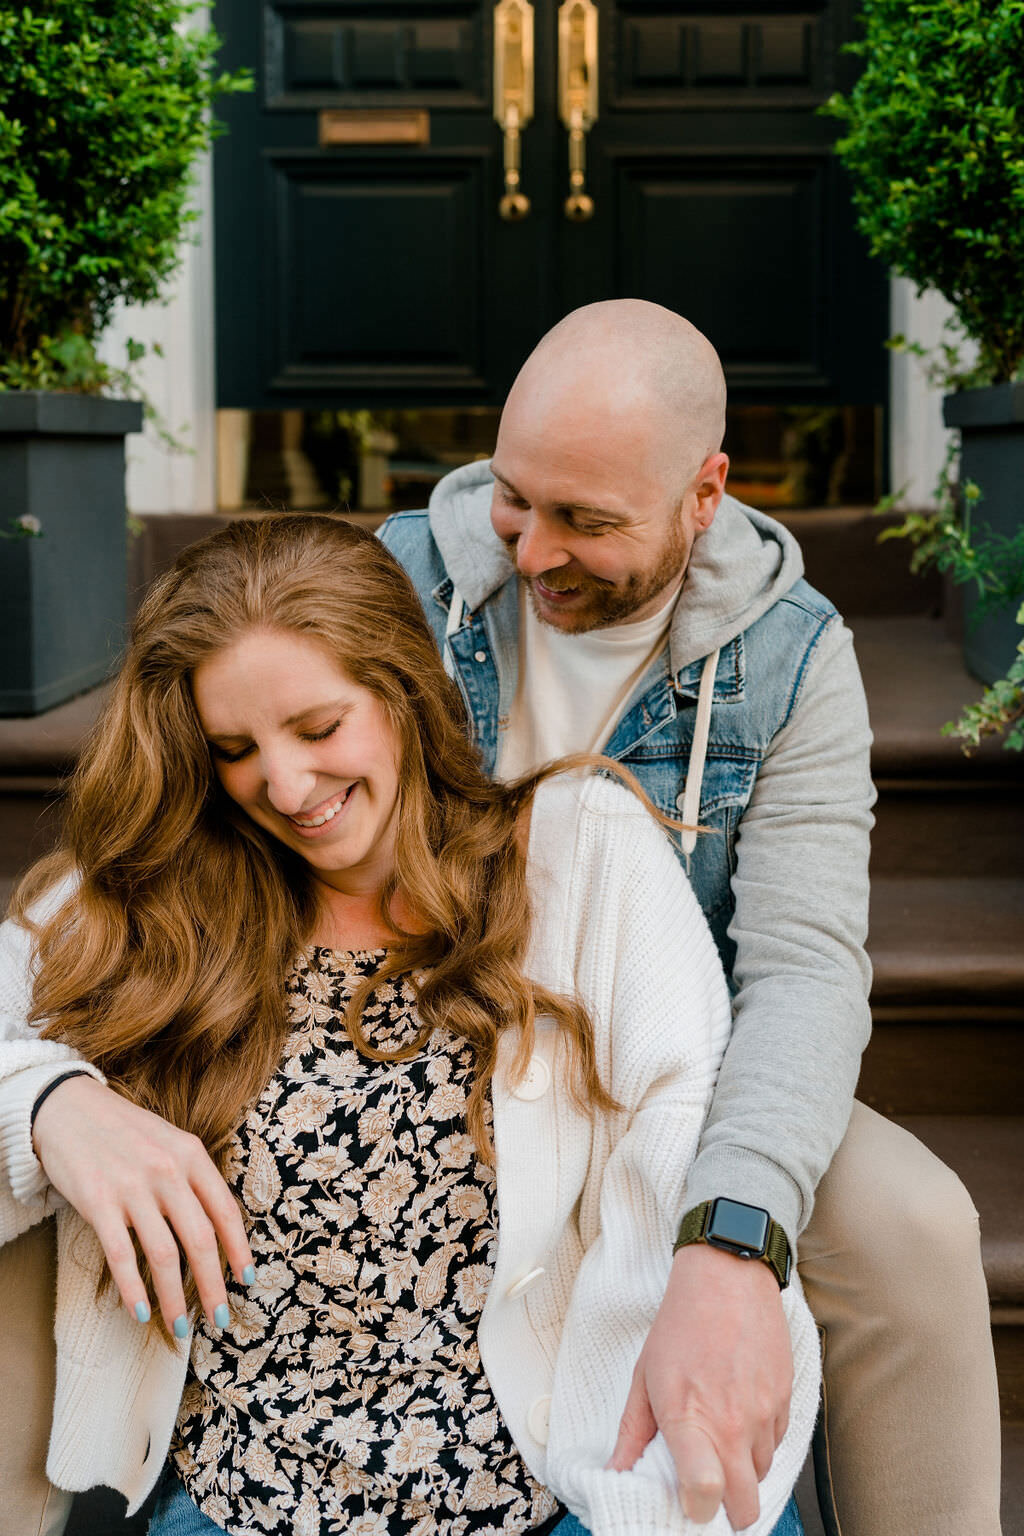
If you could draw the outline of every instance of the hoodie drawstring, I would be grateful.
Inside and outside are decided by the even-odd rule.
[[[720,647],[707,657],[702,668],[694,732],[682,805],[682,820],[693,829],[680,832],[680,845],[686,859],[688,873],[691,856],[696,846],[697,836],[696,826],[699,816],[701,791],[709,734],[714,685],[720,653]]]
[[[453,586],[445,631],[445,643],[443,649],[443,663],[445,672],[452,680],[456,680],[456,670],[450,643],[451,638],[460,627],[465,609],[465,604],[460,592]]]

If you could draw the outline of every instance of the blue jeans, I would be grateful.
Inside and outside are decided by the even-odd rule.
[[[201,1512],[190,1499],[179,1479],[168,1471],[163,1477],[157,1503],[148,1528],[148,1536],[223,1536],[222,1529]],[[771,1536],[803,1536],[803,1529],[794,1501],[790,1500]],[[552,1532],[552,1536],[588,1536],[587,1531],[571,1513],[565,1517]]]
[[[791,1499],[770,1536],[804,1536],[804,1532],[795,1501]],[[552,1532],[552,1536],[588,1536],[586,1530],[572,1514],[566,1516]]]

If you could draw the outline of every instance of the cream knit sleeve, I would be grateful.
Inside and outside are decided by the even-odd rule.
[[[103,1075],[68,1045],[38,1039],[37,1026],[29,1025],[33,979],[33,941],[28,930],[11,919],[0,924],[0,1244],[8,1241],[65,1203],[51,1189],[32,1146],[30,1128],[32,1107],[43,1088],[71,1065],[81,1066],[102,1083]],[[40,922],[57,910],[73,888],[72,882],[61,882],[31,914]]]
[[[631,1473],[605,1472],[636,1359],[664,1292],[677,1225],[687,1206],[686,1184],[730,1026],[729,999],[720,962],[702,913],[664,834],[629,792],[604,780],[590,780],[586,787],[576,843],[570,910],[578,914],[574,980],[595,1022],[606,1080],[625,1110],[595,1130],[609,1142],[593,1159],[599,1174],[580,1201],[580,1228],[586,1248],[566,1314],[554,1379],[547,1471],[550,1484],[594,1536],[649,1536],[696,1531],[679,1506],[671,1458],[660,1434]],[[796,1378],[790,1427],[761,1490],[761,1517],[752,1532],[770,1532],[786,1503],[807,1451],[816,1412],[819,1382],[816,1332],[799,1290],[793,1286],[784,1297],[793,1340]],[[722,1513],[705,1531],[723,1535],[731,1530]]]

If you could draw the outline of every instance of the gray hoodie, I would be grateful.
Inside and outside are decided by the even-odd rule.
[[[870,1022],[867,998],[871,972],[866,958],[868,841],[874,795],[869,772],[870,737],[864,695],[849,632],[833,614],[797,674],[785,681],[794,703],[761,762],[735,838],[731,893],[735,906],[727,936],[735,947],[733,1032],[689,1186],[688,1204],[723,1196],[766,1208],[783,1224],[792,1245],[811,1215],[814,1191],[845,1132]],[[669,634],[669,668],[676,682],[696,683],[709,655],[744,635],[764,616],[797,589],[822,602],[801,580],[804,565],[797,542],[781,524],[726,495],[711,526],[694,547]],[[495,648],[502,715],[515,688],[516,634],[506,632],[518,607],[495,597],[515,571],[489,520],[492,480],[487,463],[472,463],[444,477],[431,498],[428,530],[467,613],[487,605]],[[425,564],[422,514],[398,515],[381,534],[410,571],[426,604],[439,578],[435,555]]]

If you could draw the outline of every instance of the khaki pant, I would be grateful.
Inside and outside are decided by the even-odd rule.
[[[981,1263],[977,1212],[962,1182],[912,1135],[864,1106],[856,1103],[847,1134],[819,1187],[811,1223],[801,1238],[799,1270],[812,1311],[825,1332],[826,1424],[835,1505],[841,1536],[1000,1536],[1000,1419],[987,1290]]]
[[[981,1268],[977,1214],[961,1182],[913,1137],[864,1107],[856,1104],[848,1133],[820,1187],[813,1220],[801,1241],[800,1273],[814,1314],[826,1331],[826,1396],[831,1473],[841,1536],[999,1536],[1000,1426],[986,1287]],[[61,1536],[71,1500],[48,1486],[43,1469],[53,1390],[52,1314],[54,1291],[52,1222],[0,1250],[3,1345],[0,1360],[0,1536]]]
[[[55,1354],[53,1342],[53,1320],[56,1285],[56,1253],[52,1218],[0,1249],[0,1501],[0,1536],[61,1536],[70,1514],[71,1495],[50,1486],[44,1474],[55,1382]]]

